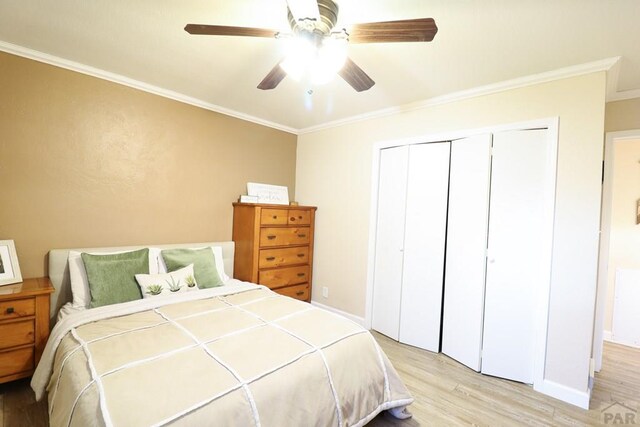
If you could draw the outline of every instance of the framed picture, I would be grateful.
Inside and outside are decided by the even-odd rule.
[[[286,186],[279,186],[249,182],[247,185],[247,192],[249,196],[257,196],[257,203],[287,205],[289,204],[288,189]]]
[[[22,282],[22,278],[18,262],[14,241],[12,240],[0,240],[0,286],[15,283]]]

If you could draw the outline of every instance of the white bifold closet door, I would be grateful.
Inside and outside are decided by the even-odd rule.
[[[484,320],[482,359],[482,373],[532,384],[535,355],[535,325],[540,290],[544,282],[548,282],[550,255],[547,245],[547,221],[549,208],[547,204],[548,178],[548,144],[547,129],[502,132],[494,134],[491,186]]]
[[[452,141],[451,150],[451,165],[447,241],[443,323],[442,352],[475,370],[480,371],[480,355],[482,344],[486,256],[491,167],[491,133]]]
[[[446,142],[381,149],[379,182],[372,322],[373,329],[404,343],[435,351],[439,349],[445,239],[450,144]]]
[[[377,219],[374,273],[374,288],[372,318],[372,328],[387,336],[397,340],[399,335],[401,290],[403,267],[403,258],[405,215],[409,146],[382,149],[380,153],[378,193]]]
[[[439,352],[446,229],[450,146],[449,142],[412,145],[410,148],[407,193],[401,310],[399,342],[411,345],[435,352]]]

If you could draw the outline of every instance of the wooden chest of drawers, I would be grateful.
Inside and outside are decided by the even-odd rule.
[[[40,358],[49,335],[49,297],[54,290],[48,278],[39,278],[35,279],[25,279],[22,283],[0,287],[0,383],[31,376]]]
[[[234,203],[233,238],[235,244],[234,277],[241,280],[262,284],[281,294],[309,302],[311,295],[313,246],[315,207]]]

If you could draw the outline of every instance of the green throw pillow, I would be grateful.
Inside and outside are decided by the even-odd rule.
[[[81,254],[87,275],[91,297],[90,308],[136,300],[143,298],[135,278],[135,274],[149,274],[149,248],[134,251],[116,254],[102,255],[94,255],[86,253]]]
[[[217,270],[215,263],[215,255],[210,247],[199,249],[170,249],[161,251],[162,257],[167,268],[167,272],[172,272],[192,264],[194,265],[194,275],[199,288],[209,288],[221,286],[223,283]]]

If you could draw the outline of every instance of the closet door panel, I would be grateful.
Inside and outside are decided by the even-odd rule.
[[[411,145],[409,155],[409,167],[407,191],[403,275],[399,341],[405,343],[435,352],[439,351],[446,226],[450,144],[449,142]]]
[[[452,141],[446,261],[443,322],[442,352],[475,370],[480,372],[480,356],[482,345],[482,332],[484,305],[485,275],[491,166],[491,134],[487,134]]]
[[[399,333],[401,290],[403,267],[403,256],[406,196],[409,146],[382,149],[380,153],[380,164],[377,212],[373,302],[372,317],[372,328],[377,331],[398,341]]]
[[[541,281],[550,279],[543,277],[544,263],[551,262],[543,255],[549,252],[544,248],[545,222],[545,194],[547,174],[547,130],[524,130],[498,133],[494,135],[489,230],[483,347],[482,373],[527,383],[533,383],[535,315]]]

